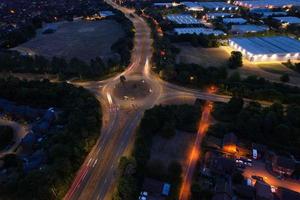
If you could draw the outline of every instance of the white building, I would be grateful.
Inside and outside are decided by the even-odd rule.
[[[286,16],[284,17],[274,17],[273,19],[277,20],[278,21],[284,26],[286,26],[292,24],[300,24],[300,18],[296,17]]]
[[[184,24],[188,25],[195,24],[200,24],[200,21],[192,16],[188,14],[173,14],[171,15],[167,15],[167,19],[178,24]]]
[[[241,0],[237,0],[233,2],[235,3],[233,4],[240,6],[248,8],[279,8],[296,6],[300,6],[300,1],[298,0],[247,0],[245,1]]]
[[[174,32],[179,35],[186,34],[191,34],[202,35],[200,34],[207,35],[213,35],[217,36],[221,35],[225,35],[227,34],[222,31],[218,30],[217,30],[206,28],[176,28],[175,27]]]
[[[262,26],[250,24],[247,24],[243,25],[232,25],[231,30],[229,30],[233,33],[243,34],[246,33],[251,33],[264,32],[269,30],[270,29],[266,26]]]
[[[208,10],[219,11],[231,11],[238,10],[238,7],[234,5],[226,3],[227,2],[182,2],[182,4],[186,6],[190,10],[194,8],[202,8],[203,11],[203,8]]]
[[[223,23],[226,24],[243,24],[247,23],[247,20],[243,18],[223,18]]]
[[[206,18],[209,19],[213,20],[211,19],[223,18],[228,17],[232,17],[235,15],[231,13],[219,12],[212,12],[207,14],[206,13]]]
[[[300,41],[289,37],[283,36],[274,36],[272,37],[257,37],[237,38],[233,38],[229,39],[229,44],[234,50],[242,52],[243,56],[252,62],[263,62],[278,61],[282,62],[290,59],[293,60],[300,60]]]

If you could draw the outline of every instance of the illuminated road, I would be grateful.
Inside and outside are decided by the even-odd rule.
[[[287,188],[289,189],[300,193],[300,185],[299,181],[290,179],[284,179],[282,180],[277,178],[268,172],[265,167],[265,163],[264,163],[260,161],[253,161],[253,166],[251,167],[246,167],[243,174],[245,177],[250,178],[253,176],[259,176],[263,177],[264,181],[270,185],[275,186],[276,188],[280,187]]]
[[[103,124],[100,136],[96,144],[87,157],[77,173],[75,178],[64,199],[67,200],[110,200],[113,192],[117,177],[117,168],[119,159],[123,155],[133,146],[134,138],[134,133],[145,110],[150,108],[154,105],[172,99],[184,102],[185,98],[194,99],[198,98],[214,102],[227,102],[231,96],[218,95],[177,86],[163,81],[156,75],[151,73],[151,66],[152,46],[151,31],[146,22],[131,10],[117,5],[109,0],[105,1],[121,11],[133,22],[135,29],[134,47],[131,57],[131,63],[124,72],[116,76],[103,81],[95,81],[79,83],[73,83],[76,85],[81,86],[93,92],[101,103],[103,116]],[[119,82],[120,75],[124,75],[127,80],[143,80],[151,87],[151,92],[142,99],[134,100],[124,100],[114,95],[114,90]],[[191,173],[194,166],[191,163]],[[201,136],[198,142],[201,143]],[[207,116],[204,112],[203,117]]]
[[[208,102],[207,102],[204,107],[202,112],[201,119],[200,121],[196,139],[192,148],[189,156],[188,157],[188,161],[186,169],[184,173],[184,177],[182,187],[180,193],[180,200],[188,200],[190,196],[190,190],[191,184],[196,166],[199,159],[201,153],[200,149],[202,141],[208,129],[210,122],[210,115],[212,108],[212,104]]]

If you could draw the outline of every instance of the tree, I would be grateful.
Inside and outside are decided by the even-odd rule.
[[[243,65],[242,57],[242,53],[238,51],[232,51],[231,54],[231,56],[230,56],[228,64],[229,68],[236,69],[234,68],[242,67]]]
[[[2,149],[6,147],[6,146],[12,142],[14,131],[10,126],[0,126],[0,149]]]
[[[235,97],[235,96],[231,98],[226,107],[226,109],[229,113],[234,114],[238,114],[241,110],[243,107],[244,103],[243,98]]]
[[[289,82],[290,80],[289,75],[288,74],[284,74],[280,77],[280,81],[283,82]]]
[[[125,83],[126,79],[124,75],[121,75],[120,77],[120,81],[123,85]]]

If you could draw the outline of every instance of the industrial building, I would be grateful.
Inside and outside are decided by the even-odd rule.
[[[284,17],[274,17],[273,19],[277,20],[278,21],[284,26],[286,26],[292,24],[300,24],[300,18],[296,17],[288,16]]]
[[[279,61],[296,60],[300,60],[300,41],[289,37],[283,36],[274,36],[272,37],[260,37],[238,38],[233,38],[229,39],[229,44],[234,50],[242,52],[243,56],[252,62],[262,62]]]
[[[247,23],[247,20],[243,18],[223,18],[223,23],[226,24],[243,24]]]
[[[253,14],[260,15],[264,18],[267,18],[271,16],[271,17],[274,16],[286,16],[287,14],[287,12],[283,11],[272,11],[271,9],[263,8],[252,8],[254,9],[250,9],[250,13]]]
[[[214,19],[228,17],[233,17],[234,15],[235,14],[220,12],[213,12],[206,14],[206,18],[209,19]]]
[[[231,11],[238,10],[238,7],[231,4],[230,4],[223,2],[183,2],[181,3],[189,9],[187,10],[199,10],[204,9],[218,11]]]
[[[195,24],[200,24],[200,21],[198,20],[192,16],[188,14],[170,14],[172,15],[167,15],[167,19],[178,24],[184,24],[188,25]]]
[[[243,25],[232,25],[231,30],[229,30],[233,33],[243,34],[244,33],[251,33],[264,32],[269,30],[270,29],[266,26],[262,26],[250,24],[247,24]]]
[[[246,7],[247,8],[279,8],[296,6],[300,6],[300,1],[298,0],[246,0],[248,1],[236,0],[238,1],[234,1],[234,4],[238,6]]]
[[[207,35],[213,35],[217,36],[221,35],[225,35],[225,33],[223,31],[217,30],[206,28],[176,28],[175,27],[174,32],[179,35],[186,34],[191,34],[202,35],[200,34]]]

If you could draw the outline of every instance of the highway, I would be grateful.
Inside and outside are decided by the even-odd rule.
[[[186,98],[201,99],[213,102],[227,102],[231,97],[186,88],[168,83],[162,80],[155,74],[151,73],[151,58],[153,51],[152,46],[151,31],[146,22],[131,10],[120,6],[109,0],[106,0],[107,3],[120,10],[132,21],[135,28],[134,48],[132,52],[131,62],[125,71],[118,75],[103,81],[93,81],[73,84],[83,87],[93,92],[101,103],[103,116],[103,126],[98,141],[91,151],[78,171],[72,184],[64,198],[66,200],[110,200],[116,183],[118,162],[121,156],[129,152],[133,145],[135,131],[142,117],[145,110],[169,99],[176,99],[179,101]],[[120,84],[120,75],[124,75],[128,81],[133,80],[140,80],[145,82],[150,88],[149,93],[144,98],[129,100],[125,100],[116,95],[115,89],[117,84]]]

